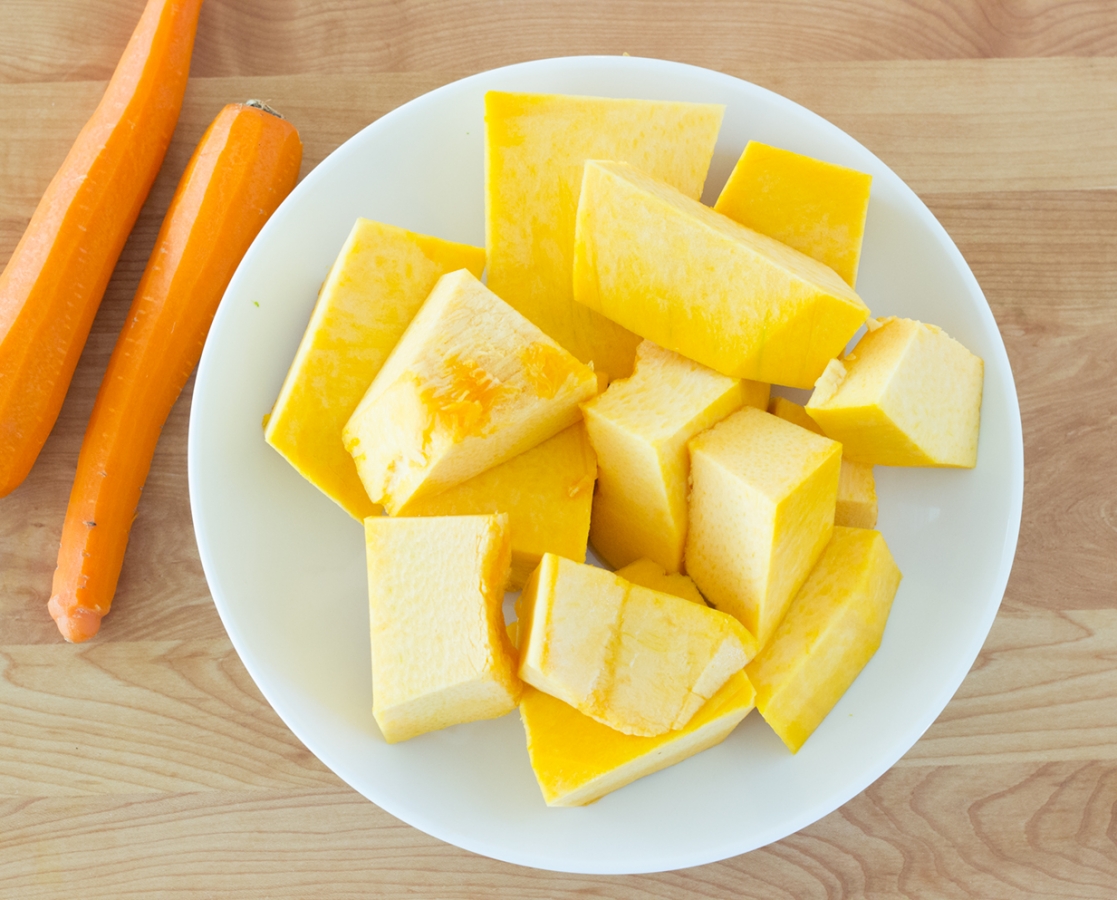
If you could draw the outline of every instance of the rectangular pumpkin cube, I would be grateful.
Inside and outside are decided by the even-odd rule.
[[[976,464],[983,382],[983,361],[937,327],[909,319],[889,318],[874,322],[852,351],[831,363],[819,381],[805,409],[826,434],[842,443],[846,459],[867,464],[897,466],[929,466],[973,468]]]
[[[747,407],[690,441],[691,467],[690,525],[686,543],[687,571],[712,606],[736,616],[756,637],[761,648],[766,644],[830,538],[833,525],[842,446],[767,413]]]
[[[566,702],[587,716],[626,734],[652,736],[682,728],[705,702],[756,653],[755,640],[731,617],[680,598],[631,584],[608,571],[547,554],[524,588],[519,603],[520,679]]]
[[[373,714],[387,742],[393,743],[455,724],[501,716],[515,708],[522,688],[515,672],[515,655],[504,626],[502,606],[510,559],[510,546],[507,515],[394,519],[378,516],[365,519],[373,682]]]
[[[700,198],[724,111],[721,105],[522,93],[488,92],[485,98],[486,243],[489,287],[581,360],[614,378],[629,375],[638,338],[609,319],[573,301],[572,278],[574,224],[584,162],[592,157],[628,161],[694,198]]]
[[[726,738],[754,707],[754,689],[743,672],[738,671],[702,706],[682,729],[651,737],[623,734],[584,715],[562,701],[526,685],[520,704],[520,714],[524,725],[530,761],[547,806],[568,807],[585,805],[642,777],[664,769],[719,743]]]
[[[840,468],[834,525],[840,526],[870,528],[875,527],[878,514],[878,505],[872,465],[853,462],[843,456]],[[817,434],[823,435],[822,430],[801,405],[782,397],[773,397],[770,402],[768,412]]]
[[[586,163],[576,225],[574,263],[574,298],[636,333],[730,377],[803,388],[810,387],[870,314],[858,295],[830,268],[775,240],[743,226],[626,164],[591,160]]]
[[[583,561],[586,552],[597,467],[594,453],[582,423],[576,423],[543,443],[440,493],[410,502],[399,511],[402,516],[465,515],[503,512],[509,515],[512,555],[509,590],[520,590],[544,553],[549,552],[577,561]]]
[[[612,567],[620,567],[646,556],[673,573],[681,570],[687,519],[688,440],[747,404],[763,408],[768,401],[768,386],[728,377],[645,340],[639,347],[632,377],[612,382],[606,391],[582,405],[587,431],[598,457],[599,481],[593,504],[590,539],[595,549]]]
[[[716,211],[758,232],[769,236],[823,263],[838,273],[849,286],[855,286],[872,180],[869,174],[750,140],[713,207]]]
[[[395,516],[410,501],[448,489],[541,443],[582,418],[578,404],[597,394],[598,380],[594,373],[480,283],[471,273],[461,269],[440,279],[368,389],[344,429],[343,436],[369,497]]]
[[[358,218],[324,282],[307,327],[265,428],[265,440],[308,480],[358,520],[380,512],[379,507],[370,500],[342,440],[342,430],[383,363],[442,274],[464,268],[479,278],[486,263],[483,249],[426,236],[383,223]]]
[[[762,715],[793,753],[798,751],[854,681],[879,646],[901,575],[880,532],[868,529],[835,527],[832,538],[773,637],[746,669],[756,689],[758,707]]]

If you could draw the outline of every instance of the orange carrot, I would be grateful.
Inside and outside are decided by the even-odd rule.
[[[103,97],[47,189],[0,278],[0,498],[10,492],[25,479],[54,424],[108,281],[162,162],[176,124],[185,91],[201,0],[149,0]]]
[[[162,427],[175,401],[198,360],[214,314],[233,273],[260,228],[295,184],[303,150],[295,128],[262,105],[230,104],[222,110],[203,137],[178,186],[102,382],[82,445],[64,524],[49,609],[65,639],[75,643],[93,637],[109,609],[116,587],[131,526]]]

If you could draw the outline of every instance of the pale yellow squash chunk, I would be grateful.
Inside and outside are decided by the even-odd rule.
[[[714,206],[715,210],[752,229],[784,243],[830,267],[852,287],[856,281],[870,193],[872,176],[852,169],[750,140]]]
[[[806,409],[827,436],[841,442],[847,459],[868,464],[899,466],[931,466],[972,468],[976,465],[983,382],[983,361],[937,327],[912,320],[893,317],[874,322],[849,355],[832,362],[818,382]]]
[[[639,346],[633,376],[612,382],[606,391],[583,405],[586,428],[598,458],[599,482],[593,501],[590,541],[599,555],[615,568],[646,556],[673,573],[682,568],[687,519],[688,440],[747,404],[761,408],[767,405],[769,386],[725,376],[646,340]]]
[[[388,743],[393,743],[455,724],[503,716],[518,704],[521,686],[515,672],[515,653],[505,630],[502,607],[511,554],[507,515],[485,516],[392,519],[378,515],[365,520],[369,592],[374,717]]]
[[[723,741],[754,707],[754,689],[743,672],[737,672],[702,706],[682,729],[653,737],[626,735],[597,722],[560,700],[526,685],[519,705],[531,764],[547,805],[557,807],[581,806],[591,803],[608,793],[705,750]]]
[[[823,431],[813,420],[802,405],[782,396],[771,396],[767,410],[771,414],[808,430],[819,435],[824,435]]]
[[[835,525],[851,527],[875,528],[878,512],[878,504],[872,465],[854,462],[842,457],[840,470],[835,513]],[[771,398],[768,410],[772,414],[805,428],[817,434],[823,434],[822,430],[802,406],[786,398],[776,396]]]
[[[342,443],[342,430],[372,380],[439,278],[445,273],[464,268],[480,278],[486,261],[483,249],[418,234],[390,225],[358,218],[323,284],[309,323],[267,423],[264,438],[302,475],[357,519],[380,513],[362,486],[353,461]]]
[[[767,413],[747,407],[691,441],[691,471],[690,524],[686,545],[687,571],[711,605],[738,618],[757,639],[761,648],[766,644],[830,538],[833,525],[842,446]]]
[[[669,573],[657,563],[645,557],[615,571],[617,576],[633,584],[639,585],[659,592],[673,595],[704,606],[705,600],[689,576],[678,573]]]
[[[831,541],[792,604],[775,635],[746,669],[756,688],[758,710],[793,753],[797,751],[828,714],[879,647],[901,575],[880,532],[866,529],[836,527]]]
[[[756,653],[755,640],[732,617],[677,597],[634,585],[605,570],[546,554],[523,590],[519,603],[520,676],[523,681],[564,701],[591,718],[627,734],[653,736],[683,727],[706,701]]]
[[[512,554],[509,590],[519,590],[546,551],[577,561],[583,561],[586,552],[596,471],[595,456],[580,422],[535,447],[462,483],[437,494],[407,503],[399,513],[404,516],[463,515],[502,512],[509,514]]]
[[[597,313],[573,301],[572,286],[574,225],[584,162],[591,158],[627,161],[696,199],[700,198],[725,108],[721,105],[536,94],[489,92],[485,99],[486,243],[489,287],[581,360],[614,378],[629,375],[639,338]]]
[[[623,163],[591,161],[586,164],[576,226],[574,270],[574,299],[646,338],[728,376],[797,387],[810,387],[868,317],[869,311],[855,292],[830,268],[775,240],[748,229]]]
[[[580,420],[579,403],[597,394],[598,380],[594,373],[480,283],[471,273],[462,270],[442,276],[361,400],[344,429],[343,438],[369,497],[395,516],[410,501],[453,487],[527,450]]]
[[[850,461],[843,457],[841,463],[835,512],[835,525],[870,529],[876,526],[878,515],[878,504],[872,465]]]

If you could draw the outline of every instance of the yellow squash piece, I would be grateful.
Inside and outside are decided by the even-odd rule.
[[[804,388],[810,387],[870,314],[862,300],[832,269],[773,239],[752,231],[626,164],[589,160],[584,173],[576,227],[574,274],[574,299],[644,337],[728,376]]]
[[[750,140],[713,207],[716,211],[754,230],[784,243],[830,267],[852,287],[856,281],[872,179],[868,174]]]
[[[546,551],[580,562],[585,558],[596,474],[596,460],[582,423],[577,423],[535,447],[456,486],[434,495],[416,500],[404,506],[400,513],[405,516],[462,515],[503,512],[509,515],[511,533],[512,561],[509,590],[519,590]]]
[[[871,322],[870,329],[842,360],[833,360],[818,382],[806,409],[826,435],[841,442],[847,459],[868,464],[896,466],[932,466],[973,468],[976,464],[983,381],[983,361],[934,325],[894,317]]]
[[[879,647],[891,605],[902,577],[880,532],[866,529],[836,527],[831,541],[792,604],[775,635],[746,669],[756,688],[758,710],[793,753],[797,751],[835,705]]]
[[[502,603],[511,558],[507,515],[486,516],[390,519],[379,515],[365,520],[369,592],[374,716],[387,742],[393,743],[454,724],[505,715],[518,704],[521,686],[515,672],[515,655],[504,626]]]
[[[687,519],[688,440],[747,404],[765,408],[770,386],[728,377],[646,340],[638,348],[633,376],[612,382],[606,391],[583,405],[586,427],[598,458],[599,480],[593,503],[590,540],[601,557],[615,568],[647,556],[671,572],[678,572],[682,565]]]
[[[686,545],[687,571],[712,606],[736,616],[764,648],[832,534],[842,446],[767,413],[747,407],[691,441],[691,473],[690,524]]]
[[[485,97],[486,146],[486,240],[489,287],[576,356],[614,378],[629,375],[638,338],[606,318],[573,301],[571,274],[573,259],[574,225],[584,162],[591,158],[627,161],[696,199],[700,198],[725,108],[721,105],[554,95],[490,92]]]
[[[743,672],[737,672],[706,702],[682,729],[653,737],[644,737],[623,734],[584,715],[562,701],[526,685],[520,704],[520,712],[526,733],[529,758],[547,806],[564,807],[585,805],[644,776],[668,767],[719,743],[726,738],[754,706],[754,689]]]
[[[835,525],[870,529],[876,526],[878,514],[878,505],[872,465],[850,461],[843,457],[841,463],[835,512]]]
[[[771,414],[820,435],[824,434],[821,429],[808,414],[803,406],[782,396],[771,396],[767,411]]]
[[[380,513],[363,489],[353,461],[342,443],[342,430],[372,380],[440,276],[464,267],[480,278],[486,261],[483,249],[447,241],[381,223],[358,219],[323,285],[309,323],[266,426],[264,438],[306,478],[357,519]]]
[[[872,464],[851,462],[843,456],[840,469],[835,514],[835,526],[869,528],[875,527],[878,513],[878,505]],[[770,413],[821,435],[822,430],[801,405],[782,397],[772,397],[768,409]]]
[[[670,594],[704,606],[707,604],[690,577],[679,573],[669,573],[655,561],[644,558],[615,571],[614,575],[631,583],[663,593]]]
[[[597,394],[598,380],[594,373],[480,283],[471,273],[462,270],[442,276],[368,389],[344,429],[343,438],[370,498],[395,516],[410,501],[453,487],[527,450],[577,422],[581,416],[578,404]]]
[[[627,734],[653,736],[683,727],[708,699],[757,652],[754,639],[734,618],[681,598],[634,585],[605,570],[546,554],[523,590],[519,604],[520,677],[523,681],[564,701],[595,720]]]

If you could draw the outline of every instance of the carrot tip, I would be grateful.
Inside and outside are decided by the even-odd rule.
[[[53,595],[48,603],[48,608],[65,640],[71,643],[82,642],[94,636],[99,630],[102,615],[94,610],[86,608],[67,608],[63,606],[59,595]]]

